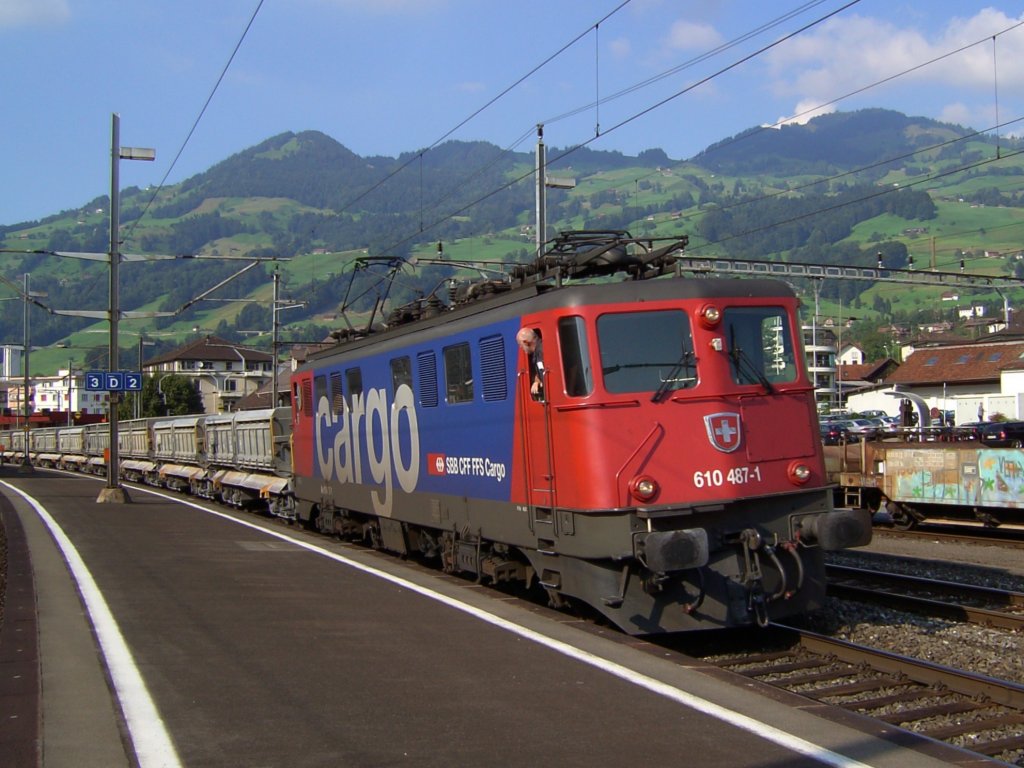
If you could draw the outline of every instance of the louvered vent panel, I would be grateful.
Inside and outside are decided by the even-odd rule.
[[[421,405],[425,407],[436,407],[438,403],[438,379],[436,358],[434,352],[422,352],[417,355],[417,365],[419,376],[419,400]]]
[[[500,336],[493,336],[482,339],[480,344],[483,390],[484,401],[500,401],[507,399],[507,382],[504,362],[505,354],[505,345],[504,338]]]

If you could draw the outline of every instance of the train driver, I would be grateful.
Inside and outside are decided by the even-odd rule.
[[[543,361],[542,342],[539,332],[531,328],[524,327],[517,332],[516,340],[520,347],[527,356],[530,371],[531,395],[535,400],[541,400],[543,396],[543,378],[545,370]]]

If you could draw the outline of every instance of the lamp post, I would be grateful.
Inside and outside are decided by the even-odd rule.
[[[836,366],[837,388],[837,409],[843,409],[842,388],[842,363],[840,359],[843,351],[842,346],[842,330],[844,323],[857,321],[857,317],[850,316],[845,320],[839,316]]]
[[[279,365],[278,358],[278,349],[279,327],[278,317],[279,289],[279,271],[275,269],[273,278],[272,309],[272,384],[270,404],[270,408],[276,408],[278,403],[278,396],[279,376],[278,369]]]
[[[23,278],[23,370],[23,389],[22,398],[24,450],[22,462],[19,468],[19,474],[29,474],[33,472],[29,454],[29,438],[31,407],[31,402],[29,397],[30,381],[30,303],[36,298],[42,298],[48,295],[43,292],[30,292],[30,277],[29,273],[24,273]]]
[[[272,376],[271,407],[276,408],[279,403],[279,360],[278,355],[280,322],[278,318],[278,313],[288,309],[299,308],[305,306],[307,302],[300,302],[289,304],[279,298],[279,287],[280,279],[279,272],[275,269],[273,281],[272,316]]]
[[[138,369],[141,377],[143,369],[143,362],[144,346],[156,346],[156,342],[145,340],[144,335],[140,333],[138,343]],[[141,390],[134,396],[135,404],[134,412],[135,418],[140,418],[142,414],[142,392]]]
[[[109,248],[109,324],[110,330],[109,353],[109,370],[115,373],[118,369],[118,323],[120,315],[119,300],[119,265],[121,258],[119,247],[119,161],[123,159],[155,161],[155,150],[144,148],[120,147],[120,116],[115,112],[112,116],[110,217]],[[106,488],[102,489],[97,499],[98,503],[130,502],[130,498],[120,484],[119,475],[119,450],[117,433],[119,392],[110,392],[108,407],[109,439]]]
[[[73,423],[72,413],[74,402],[73,390],[74,380],[73,359],[69,357],[68,364],[68,388],[67,397],[68,401],[67,406],[67,425],[71,426]]]
[[[24,422],[23,427],[23,458],[18,473],[27,474],[34,472],[29,457],[29,423],[30,417],[29,388],[30,322],[29,307],[29,283],[30,275],[26,272],[23,276],[24,303],[23,326],[23,380],[22,401]]]

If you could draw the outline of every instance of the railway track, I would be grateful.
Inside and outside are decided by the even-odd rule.
[[[837,565],[828,565],[827,570],[829,595],[841,599],[851,599],[958,621],[965,621],[990,627],[1014,631],[1024,631],[1024,593],[863,568]]]
[[[1024,528],[988,528],[977,526],[929,524],[909,529],[877,527],[873,528],[873,535],[885,539],[923,539],[958,544],[992,545],[997,543],[1000,547],[1024,550]]]
[[[776,649],[704,658],[717,667],[798,695],[868,717],[965,750],[1012,765],[1024,765],[1024,686],[782,625],[772,625],[762,644]]]

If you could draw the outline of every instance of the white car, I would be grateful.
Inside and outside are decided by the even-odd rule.
[[[870,440],[875,438],[883,431],[881,427],[870,419],[860,418],[849,420],[846,424],[847,428],[852,435],[856,435],[861,440]]]

